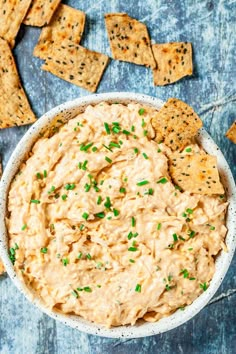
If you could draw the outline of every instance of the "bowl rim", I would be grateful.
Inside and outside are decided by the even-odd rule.
[[[112,338],[139,338],[162,333],[175,328],[191,319],[208,303],[220,286],[225,276],[233,257],[236,245],[236,225],[233,220],[236,216],[236,189],[234,179],[227,163],[222,153],[204,128],[201,128],[197,137],[198,143],[203,146],[206,151],[211,153],[213,151],[218,161],[218,166],[222,180],[228,195],[227,199],[230,203],[228,210],[227,220],[228,232],[226,238],[228,253],[224,253],[217,257],[216,264],[216,271],[211,281],[209,288],[196,299],[183,312],[177,311],[173,314],[156,322],[124,326],[114,327],[110,329],[87,321],[77,316],[67,315],[52,311],[45,306],[39,298],[34,298],[32,289],[31,292],[17,275],[8,256],[7,238],[8,240],[5,218],[6,206],[9,186],[25,155],[30,149],[38,137],[39,132],[53,121],[56,115],[74,111],[74,115],[68,119],[70,119],[76,116],[76,111],[91,104],[93,105],[103,101],[113,102],[118,101],[125,104],[129,102],[135,102],[150,106],[159,109],[165,102],[155,97],[137,93],[125,92],[112,92],[85,96],[66,102],[55,107],[46,113],[32,125],[18,143],[11,156],[3,173],[0,185],[0,229],[1,233],[0,244],[0,255],[10,278],[23,295],[39,309],[54,319],[58,320],[68,326],[89,334]],[[218,259],[222,258],[221,264],[217,268]]]

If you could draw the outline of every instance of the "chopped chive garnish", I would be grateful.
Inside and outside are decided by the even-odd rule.
[[[192,238],[196,235],[196,232],[192,230],[189,230],[188,233],[189,237]]]
[[[37,180],[38,179],[42,179],[42,177],[41,173],[37,172],[39,173],[36,173]]]
[[[196,280],[196,278],[194,277],[190,277],[189,280]]]
[[[64,202],[67,198],[67,195],[65,194],[61,196],[61,197]]]
[[[79,228],[81,232],[82,231],[83,231],[85,227],[84,223],[83,225],[82,223]]]
[[[96,152],[97,151],[97,147],[95,145],[92,149],[92,152]]]
[[[176,233],[175,233],[172,235],[175,243],[176,242],[178,241],[178,237]]]
[[[112,127],[112,131],[116,134],[118,134],[119,133],[121,129],[120,126],[115,125],[115,126]]]
[[[128,251],[135,252],[137,251],[137,248],[135,247],[130,247],[129,246]]]
[[[107,134],[110,134],[111,133],[110,128],[108,124],[108,123],[105,122],[104,125],[105,129]]]
[[[112,163],[112,160],[108,157],[106,155],[105,159],[108,163]]]
[[[47,247],[42,247],[44,248],[41,248],[40,252],[44,254],[46,254],[48,250]]]
[[[168,284],[166,284],[165,289],[168,291],[170,291],[172,287]]]
[[[95,214],[95,217],[102,218],[106,217],[105,216],[105,213],[103,212],[102,212]]]
[[[134,227],[135,227],[136,223],[136,221],[134,217],[132,217],[131,220],[131,226]]]
[[[34,204],[40,204],[40,201],[35,199],[31,199],[31,201],[30,202]]]
[[[141,291],[141,285],[139,284],[137,284],[135,288],[135,291],[140,293]]]
[[[143,135],[146,136],[147,136],[148,132],[147,130],[143,130]]]
[[[99,284],[98,283],[97,288],[101,288],[101,285]]]
[[[135,155],[136,153],[137,155],[139,151],[138,148],[134,148]]]
[[[55,191],[55,186],[52,186],[48,192],[48,194],[49,194]]]
[[[141,126],[144,127],[145,127],[146,124],[143,118],[142,117],[142,122]]]
[[[76,298],[80,297],[79,296],[76,290],[73,290],[71,294]]]
[[[188,278],[189,276],[189,271],[188,273],[187,269],[183,269],[182,271],[181,269],[181,275],[182,273],[184,278]]]
[[[112,122],[112,125],[117,126],[121,125],[120,124],[119,122]]]
[[[85,171],[87,170],[87,166],[88,160],[85,160],[82,165],[81,161],[78,165],[79,169],[81,169]]]
[[[208,287],[205,281],[202,285],[202,283],[200,284],[200,288],[204,290],[205,291],[206,291]]]
[[[90,143],[86,145],[82,144],[80,146],[80,151],[87,151],[92,145],[93,147],[93,143]]]
[[[102,196],[101,198],[100,194],[97,200],[97,205],[100,205],[102,201]]]
[[[188,248],[189,251],[193,250],[193,248]]]
[[[119,211],[117,209],[113,209],[114,216],[118,216],[119,215]]]
[[[191,152],[193,150],[190,148],[186,148],[185,151],[187,152]]]
[[[141,186],[145,185],[149,183],[149,181],[145,180],[142,181],[137,183],[137,186]]]
[[[135,126],[133,124],[131,127],[131,131],[134,132],[135,130]]]
[[[147,191],[143,194],[148,195],[153,195],[154,191],[152,188],[149,188],[148,191]]]
[[[111,202],[109,197],[106,197],[106,203],[105,201],[104,206],[108,209],[112,208],[111,207]]]
[[[67,266],[69,263],[69,259],[68,258],[64,258],[61,260],[64,266]]]
[[[143,153],[143,157],[146,159],[148,159],[148,157],[146,153]]]
[[[85,287],[82,289],[86,292],[92,292],[92,289],[89,287]]]
[[[128,131],[124,129],[123,131],[122,129],[122,133],[126,135],[130,135],[131,133]]]
[[[45,170],[44,169],[43,174],[44,178],[48,177],[47,176],[47,171]]]
[[[156,182],[159,183],[164,184],[168,182],[167,178],[164,177],[162,178],[158,181]]]
[[[88,192],[90,189],[91,187],[92,186],[86,183],[84,187],[85,188],[85,192]]]
[[[111,141],[109,144],[109,146],[113,147],[120,148],[120,145],[117,143]]]
[[[188,214],[193,214],[193,210],[189,208],[187,208],[186,211]]]
[[[111,220],[112,218],[113,217],[109,216],[108,215],[107,220]]]
[[[183,241],[186,241],[184,240],[186,239],[181,236],[179,236],[179,239]]]
[[[72,184],[68,183],[63,187],[67,190],[73,190],[75,188],[75,184],[73,182]]]
[[[103,146],[104,147],[111,152],[113,152],[112,149],[104,144],[102,144]]]
[[[187,217],[187,214],[186,213],[182,213],[183,218],[184,217]]]
[[[161,151],[160,147],[159,149],[158,147],[157,152],[160,153]]]
[[[138,115],[143,115],[145,113],[145,109],[144,108],[140,108],[138,112],[140,114]]]
[[[78,287],[77,290],[78,291],[83,291],[83,288]]]
[[[27,228],[27,224],[24,224],[21,229],[23,231]]]
[[[91,260],[92,258],[92,256],[88,253],[86,256],[87,259]]]
[[[161,223],[158,223],[157,228],[157,230],[160,230],[162,225]]]
[[[88,213],[84,212],[82,215],[82,216],[86,221],[88,219],[89,215]]]
[[[135,260],[131,259],[129,259],[130,264],[131,263],[135,263]]]
[[[210,230],[215,230],[215,228],[216,227],[212,226],[211,225]]]
[[[131,232],[130,231],[127,237],[129,241],[133,236],[133,233]]]
[[[120,193],[126,193],[126,188],[122,187],[120,189]]]

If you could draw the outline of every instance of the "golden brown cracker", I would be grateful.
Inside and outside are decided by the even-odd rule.
[[[57,9],[49,25],[45,26],[42,30],[38,43],[34,49],[34,55],[42,59],[46,59],[48,51],[55,44],[59,44],[63,45],[63,42],[69,40],[75,44],[79,44],[81,40],[83,34],[85,23],[85,18],[86,16],[84,12],[78,10],[63,4],[60,4]]]
[[[161,85],[159,86],[170,84],[175,82],[188,75],[192,75],[193,71],[192,58],[192,48],[191,43],[183,42],[175,43],[155,44],[152,47],[154,57],[157,63],[157,67],[153,71],[154,85]]]
[[[7,42],[0,38],[0,129],[15,126],[23,125],[33,123],[36,119],[34,114],[32,111],[26,96],[24,90],[21,85],[17,70],[14,59],[9,46]]]
[[[33,26],[41,27],[49,23],[54,13],[61,1],[62,0],[33,0],[31,5],[26,15],[24,20],[24,24],[28,25]]]
[[[231,126],[226,133],[226,137],[230,140],[235,144],[236,144],[236,121],[234,121],[234,122]]]
[[[160,137],[162,137],[162,141],[167,145],[173,150],[182,150],[185,146],[191,142],[191,140],[196,134],[199,128],[202,127],[202,122],[201,120],[191,107],[184,102],[178,99],[174,98],[170,98],[164,105],[160,110],[153,121],[152,119],[152,124],[160,141]]]
[[[110,13],[105,15],[105,21],[109,39],[113,58],[118,60],[130,62],[140,65],[144,65],[148,67],[154,68],[156,67],[156,63],[152,52],[150,40],[147,28],[144,24],[130,17],[125,13]]]
[[[190,191],[188,192],[207,195],[218,194],[224,194],[224,189],[220,181],[217,166],[217,159],[215,156],[198,154],[192,155],[186,155],[175,153],[170,159],[170,169],[169,167],[170,174],[175,184],[185,191]]]
[[[16,37],[20,27],[31,3],[31,0],[0,0],[0,36],[7,41],[12,49],[14,46]]]

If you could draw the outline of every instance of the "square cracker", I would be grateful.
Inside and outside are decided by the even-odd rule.
[[[183,155],[176,152],[170,159],[170,164],[169,171],[174,183],[181,187],[184,191],[188,191],[192,193],[204,194],[205,195],[220,194],[224,194],[224,189],[220,181],[217,166],[217,160],[215,156],[198,154],[192,155]]]
[[[231,126],[226,133],[226,137],[230,140],[235,144],[236,144],[236,120]]]
[[[58,45],[53,47],[51,52],[49,52],[45,63],[42,67],[43,70],[48,71],[57,76],[69,82],[86,89],[92,92],[95,92],[100,81],[104,71],[109,61],[109,57],[103,54],[97,52],[91,51],[79,45],[73,44],[69,41],[66,44],[64,41],[63,46]]]
[[[157,68],[153,70],[154,84],[160,86],[170,84],[175,82],[188,75],[192,75],[193,71],[192,58],[192,48],[191,43],[183,42],[175,43],[155,44],[152,47],[154,57],[157,63]]]
[[[6,41],[0,38],[0,129],[15,126],[23,125],[31,123],[35,121],[36,119],[31,109],[23,88],[22,88],[12,53],[8,44]]]
[[[27,13],[24,20],[24,24],[32,26],[36,26],[41,27],[49,23],[54,13],[61,1],[62,0],[33,0],[28,12]]]
[[[4,0],[0,0],[0,37],[6,40],[10,45],[13,49],[15,42],[15,38],[19,30],[21,24],[24,18],[31,3],[31,0],[12,0],[8,1]]]
[[[113,57],[118,60],[130,62],[140,65],[144,65],[148,67],[154,68],[156,67],[156,63],[152,52],[149,35],[146,26],[142,23],[130,17],[125,13],[110,13],[105,15],[105,21]]]
[[[58,44],[59,43],[63,44],[64,40],[69,40],[76,44],[80,43],[84,30],[86,16],[84,12],[78,10],[63,4],[60,4],[53,16],[52,21],[51,19],[50,24],[43,28],[38,43],[34,49],[34,55],[42,59],[46,59],[48,50],[54,43]]]
[[[152,121],[152,124],[156,132],[159,142],[161,137],[161,140],[173,150],[182,150],[185,146],[191,142],[191,140],[196,134],[199,128],[202,127],[202,122],[201,120],[191,107],[184,102],[178,99],[174,98],[170,98],[164,105],[160,110],[156,116]]]

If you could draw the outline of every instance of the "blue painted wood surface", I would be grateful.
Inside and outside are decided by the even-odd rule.
[[[128,0],[124,1],[112,0],[73,0],[64,2],[87,13],[87,17],[85,34],[81,45],[111,55],[103,18],[105,12],[125,12],[147,24],[153,41],[157,42],[174,41],[189,41],[193,43],[194,55],[194,76],[167,87],[154,87],[152,81],[152,72],[146,68],[122,62],[111,61],[97,92],[121,91],[139,92],[155,96],[165,100],[172,95],[184,100],[194,107],[204,121],[204,125],[221,149],[236,176],[236,147],[224,137],[224,133],[236,117],[235,108],[236,95],[235,42],[236,0]],[[86,335],[56,322],[33,307],[16,289],[7,276],[0,278],[0,354],[24,354],[85,353],[97,354],[156,353],[192,353],[227,354],[236,353],[236,259],[234,259],[226,277],[214,299],[196,317],[180,327],[167,333],[147,338],[126,340],[119,339],[115,340]],[[41,61],[33,57],[32,53],[40,32],[37,28],[22,27],[18,36],[17,45],[14,51],[22,80],[34,110],[38,117],[53,107],[67,100],[87,95],[86,91],[74,86],[40,70]],[[0,131],[0,154],[5,165],[17,143],[29,127],[21,127]]]

